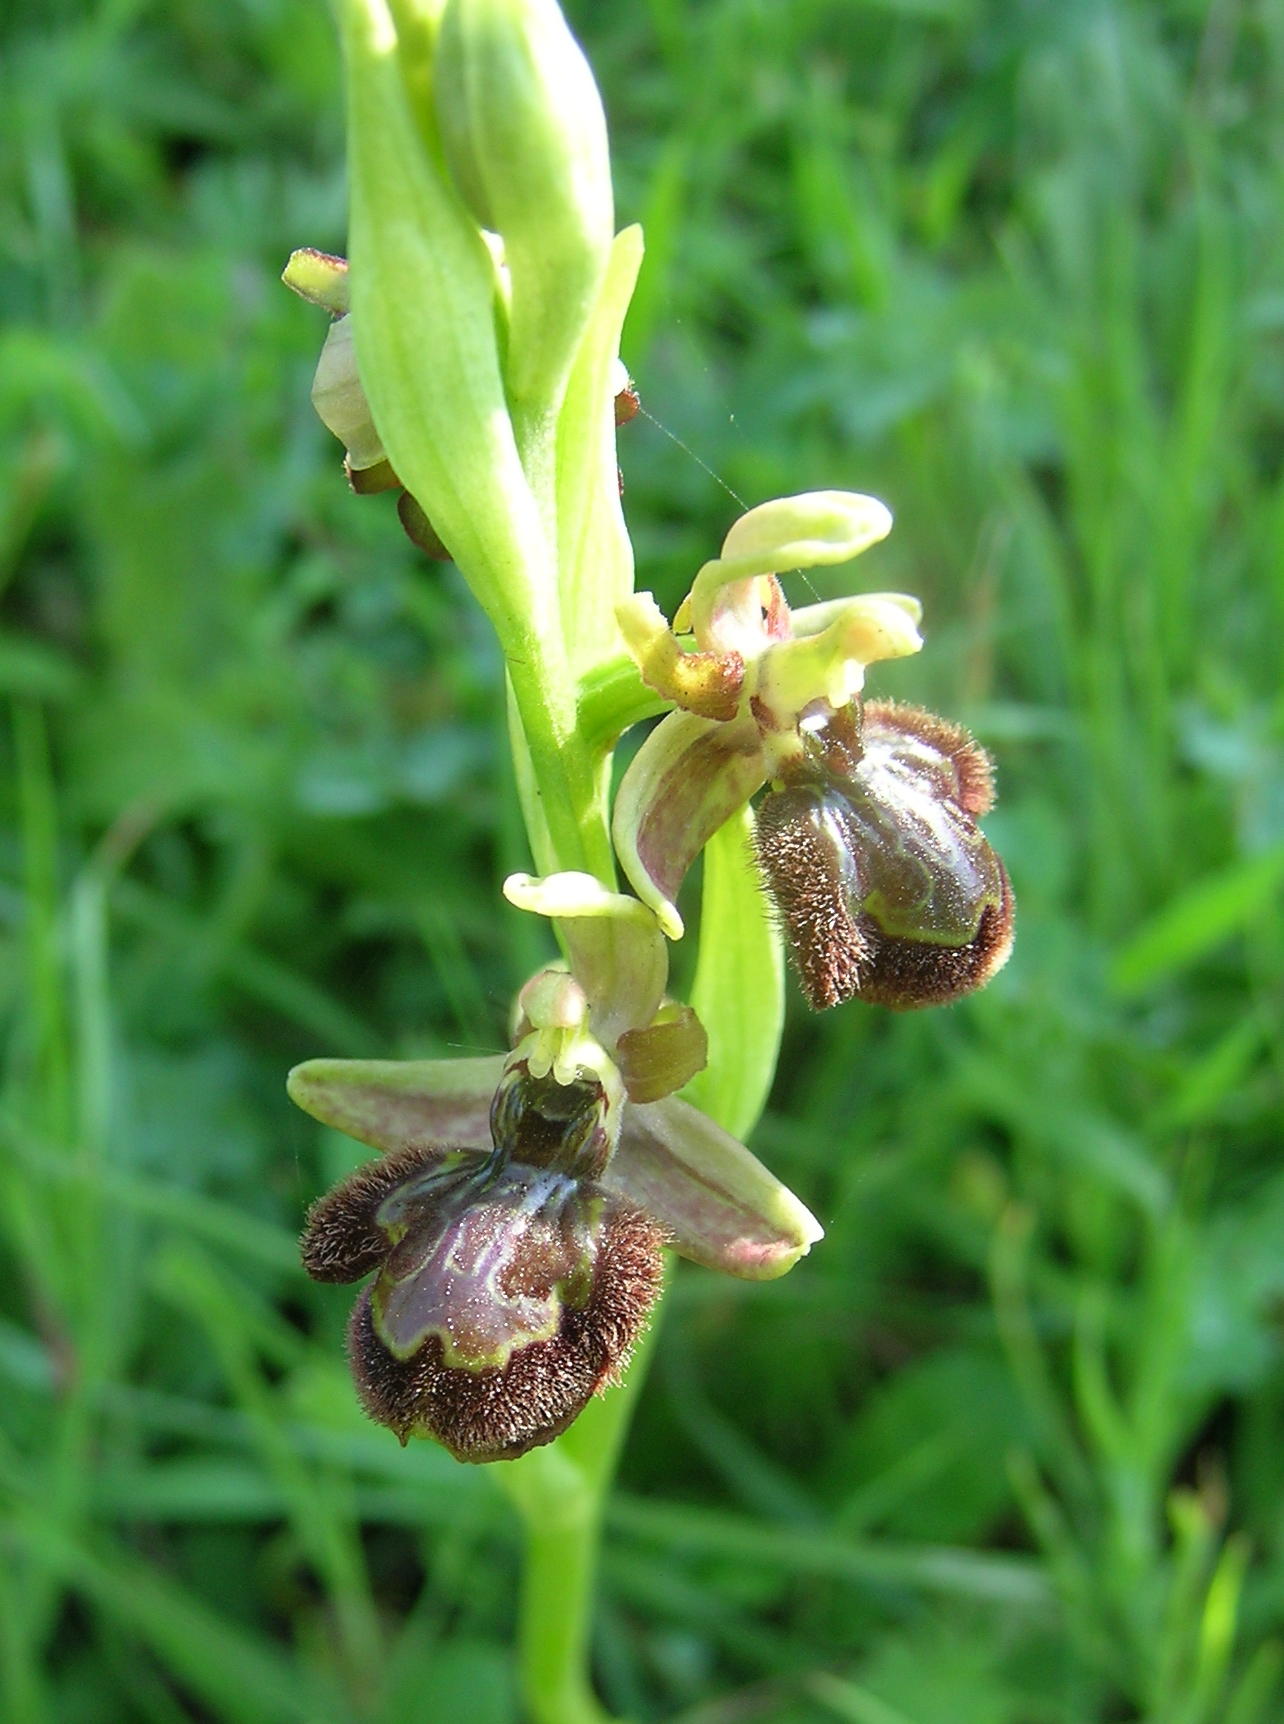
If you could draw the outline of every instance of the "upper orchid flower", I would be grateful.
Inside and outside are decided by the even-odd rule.
[[[806,728],[845,707],[861,690],[866,665],[918,651],[919,602],[901,594],[867,595],[789,611],[776,572],[845,561],[887,535],[891,513],[876,499],[849,493],[823,492],[776,500],[749,511],[727,533],[720,557],[702,566],[670,629],[650,594],[638,593],[618,608],[619,622],[645,681],[679,709],[665,718],[643,745],[621,784],[613,820],[617,852],[632,884],[672,939],[684,930],[675,901],[680,882],[709,837],[759,789],[804,754]]]
[[[303,1239],[304,1263],[316,1279],[350,1281],[378,1271],[353,1313],[349,1351],[362,1398],[370,1414],[399,1433],[435,1436],[464,1460],[508,1459],[561,1433],[594,1393],[616,1380],[659,1292],[661,1243],[700,1263],[754,1280],[782,1275],[822,1234],[812,1215],[736,1139],[674,1093],[705,1064],[705,1034],[691,1009],[664,999],[668,953],[650,910],[582,873],[513,878],[504,887],[512,903],[557,918],[571,963],[542,970],[519,994],[512,1052],[487,1058],[412,1062],[313,1060],[291,1073],[290,1095],[312,1115],[387,1153],[352,1175],[312,1207]]]
[[[1011,946],[1013,907],[1007,873],[975,823],[993,801],[989,760],[964,730],[917,708],[861,701],[866,666],[920,649],[918,601],[901,594],[864,595],[789,611],[777,573],[847,560],[888,534],[892,516],[875,498],[825,491],[778,500],[748,511],[728,532],[720,557],[702,567],[670,630],[649,594],[638,594],[618,608],[621,627],[645,681],[677,706],[646,740],[621,783],[614,816],[615,845],[630,881],[672,939],[684,931],[675,898],[687,870],[712,833],[765,785],[771,786],[755,816],[757,857],[810,1005],[823,1008],[856,996],[899,1008],[939,1003],[980,985],[1003,963]]]

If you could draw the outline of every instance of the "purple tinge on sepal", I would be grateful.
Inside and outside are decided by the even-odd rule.
[[[389,1151],[414,1143],[490,1149],[489,1107],[505,1065],[505,1055],[478,1058],[416,1061],[313,1059],[293,1068],[287,1080],[288,1093],[297,1105],[320,1121],[378,1150]]]
[[[745,1279],[764,1280],[780,1276],[823,1235],[823,1229],[803,1204],[755,1158],[745,1146],[693,1106],[673,1096],[658,1102],[628,1107],[618,1150],[599,1183],[656,1218],[664,1227],[673,1250],[695,1262]]]
[[[613,829],[619,860],[636,892],[655,912],[666,935],[680,938],[683,925],[675,907],[676,894],[691,864],[714,832],[748,800],[764,781],[763,763],[755,730],[747,740],[738,723],[726,725],[682,712],[668,714],[645,741],[622,779],[616,799]]]

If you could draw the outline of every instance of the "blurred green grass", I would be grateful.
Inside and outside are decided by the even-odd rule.
[[[1020,896],[1017,955],[989,993],[941,1014],[793,1016],[772,1109],[754,1142],[826,1220],[829,1238],[785,1283],[762,1289],[679,1275],[610,1525],[596,1654],[605,1694],[637,1720],[986,1724],[1270,1724],[1281,1707],[1284,1115],[1284,487],[1284,14],[1265,3],[1006,5],[996,0],[666,0],[612,9],[571,6],[606,92],[624,218],[644,221],[650,251],[625,350],[647,408],[697,459],[644,419],[624,432],[622,456],[642,581],[672,602],[745,500],[835,484],[884,495],[899,524],[857,575],[925,598],[929,649],[876,684],[967,719],[998,756],[1002,797],[992,823]],[[418,566],[380,500],[352,500],[307,397],[321,330],[275,280],[291,246],[343,247],[341,101],[330,21],[307,0],[28,5],[8,14],[0,79],[0,688],[5,766],[0,844],[0,1257],[0,1716],[19,1724],[517,1719],[508,1660],[516,1555],[512,1522],[487,1478],[363,1424],[341,1365],[342,1298],[303,1283],[292,1243],[305,1203],[357,1154],[287,1108],[282,1073],[311,1053],[428,1053],[499,1046],[508,994],[540,958],[539,929],[496,903],[494,881],[526,860],[504,760],[494,654],[456,579]]]

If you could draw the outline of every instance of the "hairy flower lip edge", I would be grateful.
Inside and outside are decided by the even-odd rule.
[[[604,1224],[611,1237],[599,1240],[590,1296],[583,1306],[564,1304],[555,1334],[515,1349],[503,1366],[472,1371],[446,1365],[441,1339],[431,1334],[410,1357],[396,1358],[379,1335],[374,1305],[375,1282],[360,1291],[348,1327],[348,1359],[361,1402],[369,1417],[391,1428],[404,1446],[412,1435],[435,1439],[462,1462],[485,1463],[514,1458],[554,1440],[581,1414],[593,1396],[619,1382],[637,1343],[648,1326],[664,1283],[660,1230],[636,1209],[628,1205],[611,1212]]]
[[[745,1279],[773,1279],[786,1272],[823,1234],[823,1229],[799,1199],[738,1140],[682,1098],[671,1095],[650,1103],[625,1103],[619,1145],[597,1184],[657,1220],[677,1254],[704,1266]],[[490,1150],[490,1104],[507,1056],[499,1055],[456,1061],[375,1061],[314,1059],[293,1068],[286,1083],[291,1099],[313,1118],[385,1153],[404,1153],[411,1144],[483,1152]]]

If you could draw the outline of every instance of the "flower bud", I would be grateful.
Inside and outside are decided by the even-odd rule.
[[[625,372],[621,385],[615,390],[613,407],[615,424],[619,427],[632,421],[641,410],[641,399],[633,381]]]
[[[350,315],[342,315],[330,325],[318,364],[312,390],[312,400],[318,417],[345,447],[347,467],[352,475],[387,464],[387,456],[374,424],[373,417],[358,372]]]
[[[350,310],[350,299],[347,259],[309,247],[293,251],[281,276],[282,281],[302,298],[329,311],[336,317]]]
[[[437,113],[445,159],[462,197],[480,225],[501,235],[511,289],[506,373],[510,398],[556,412],[573,357],[602,282],[613,235],[613,207],[605,120],[592,72],[553,0],[448,0],[442,19],[434,66]]]
[[[817,748],[824,769],[767,794],[755,815],[755,840],[760,868],[778,910],[806,998],[813,1008],[826,1008],[854,997],[900,1009],[945,1003],[984,984],[1007,959],[1012,940],[1013,900],[1005,869],[975,822],[992,800],[990,765],[984,753],[962,729],[917,708],[872,702],[865,710],[855,750]],[[838,760],[851,760],[850,771],[835,771]]]

